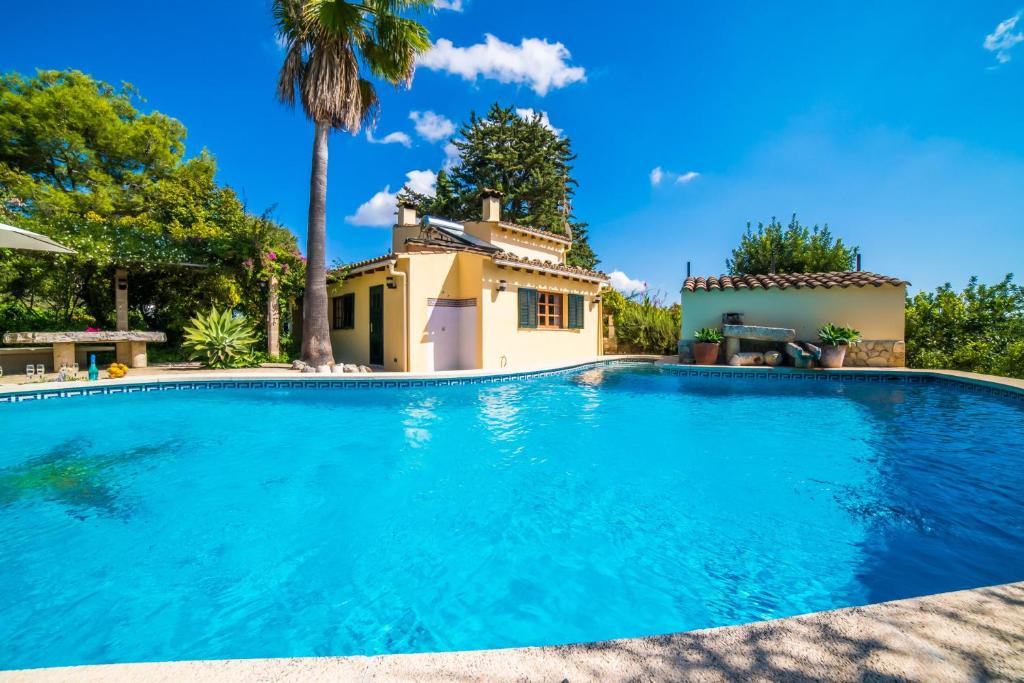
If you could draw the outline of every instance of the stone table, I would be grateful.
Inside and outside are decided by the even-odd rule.
[[[5,344],[52,344],[53,352],[53,367],[55,371],[64,365],[69,366],[75,363],[75,345],[109,342],[115,342],[117,361],[132,368],[146,367],[148,363],[146,347],[149,342],[166,342],[166,334],[162,332],[130,331],[100,331],[98,332],[9,332],[4,335],[3,340]]]
[[[784,343],[796,341],[796,329],[749,325],[737,325],[727,324],[722,327],[726,343],[725,352],[726,363],[736,354],[740,352],[740,339],[766,341]]]

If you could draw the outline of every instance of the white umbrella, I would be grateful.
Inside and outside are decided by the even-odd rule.
[[[0,248],[21,249],[73,254],[75,251],[41,234],[0,223]]]

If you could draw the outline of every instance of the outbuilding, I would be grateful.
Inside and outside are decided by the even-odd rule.
[[[827,323],[852,327],[860,332],[862,341],[848,350],[844,366],[901,367],[905,365],[905,307],[907,280],[861,271],[844,272],[688,277],[681,291],[681,332],[679,350],[681,362],[692,361],[692,345],[696,331],[706,327],[720,329],[727,320],[748,325],[795,329],[797,341],[817,343],[817,330]]]
[[[331,338],[335,362],[377,366],[389,371],[425,372],[470,369],[525,369],[587,361],[601,354],[601,293],[608,281],[606,274],[566,264],[572,236],[501,220],[500,193],[486,190],[482,196],[482,220],[457,221],[418,217],[412,204],[399,204],[390,253],[344,266],[333,273],[335,282],[329,284]]]

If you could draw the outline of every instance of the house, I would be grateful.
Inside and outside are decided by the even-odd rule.
[[[681,331],[679,352],[681,361],[692,360],[692,345],[695,332],[704,327],[722,328],[725,314],[738,314],[742,324],[795,329],[797,340],[817,343],[819,328],[828,323],[853,327],[861,333],[862,342],[850,348],[846,356],[844,366],[901,367],[905,365],[904,312],[907,282],[898,278],[860,271],[732,276],[688,277],[681,291]]]
[[[335,362],[379,366],[388,371],[428,372],[446,370],[481,369],[509,370],[558,365],[592,359],[601,353],[601,293],[609,280],[604,273],[567,265],[565,257],[572,243],[572,237],[501,220],[501,194],[486,190],[482,195],[482,220],[454,222],[427,217],[419,221],[413,205],[399,204],[397,222],[393,228],[391,253],[347,265],[331,273],[336,281],[329,283],[331,338]]]

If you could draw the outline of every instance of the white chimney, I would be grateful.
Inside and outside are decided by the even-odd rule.
[[[504,195],[496,190],[488,189],[484,189],[481,194],[482,202],[482,221],[487,222],[499,222],[501,219],[501,199]]]
[[[409,202],[402,202],[398,204],[397,222],[396,225],[401,226],[411,226],[418,225],[415,205]]]

